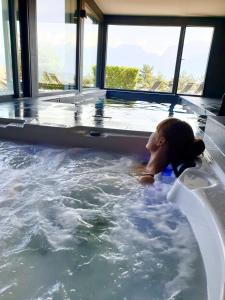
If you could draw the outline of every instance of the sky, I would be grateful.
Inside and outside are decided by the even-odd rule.
[[[127,45],[133,45],[138,46],[146,52],[155,53],[159,55],[164,53],[168,47],[178,44],[180,29],[180,27],[169,27],[149,26],[145,27],[143,26],[124,26],[110,25],[108,29],[108,46],[112,48],[117,48],[122,45],[126,44]]]
[[[180,31],[180,27],[172,26],[174,27],[165,26],[125,26],[109,25],[108,33],[110,38],[108,40],[108,46],[113,48],[118,47],[125,44],[128,45],[136,45],[142,48],[146,52],[155,53],[159,55],[163,54],[166,50],[168,48],[171,46],[177,45],[178,43]],[[186,30],[191,32],[191,34],[186,35],[186,42],[209,42],[211,29],[206,27],[198,29],[195,26],[194,30],[191,30],[191,27]]]

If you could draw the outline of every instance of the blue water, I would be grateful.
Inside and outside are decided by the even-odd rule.
[[[130,173],[135,158],[113,154],[80,149],[57,149],[39,146],[23,145],[0,141],[0,299],[65,300],[71,299],[94,300],[140,300],[144,299],[157,300],[206,300],[206,284],[203,266],[197,243],[186,219],[173,203],[167,201],[166,195],[174,180],[173,175],[167,172],[160,176],[152,186],[141,186]]]

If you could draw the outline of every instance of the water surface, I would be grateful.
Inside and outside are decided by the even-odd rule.
[[[206,300],[206,285],[204,271],[198,247],[187,220],[174,205],[166,200],[166,195],[173,181],[172,177],[160,176],[153,186],[142,186],[129,174],[135,158],[113,154],[80,149],[59,149],[40,146],[22,145],[0,141],[0,299],[9,300],[62,300],[74,299],[83,300],[165,300]]]

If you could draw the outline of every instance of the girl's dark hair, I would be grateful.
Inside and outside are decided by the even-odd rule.
[[[164,120],[157,126],[157,130],[164,136],[168,144],[168,158],[169,162],[177,164],[189,160],[194,160],[198,156],[203,153],[205,149],[205,145],[203,140],[195,138],[192,128],[189,124],[184,121],[174,118],[169,118]]]

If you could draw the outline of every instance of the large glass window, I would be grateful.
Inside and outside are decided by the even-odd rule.
[[[38,47],[38,68],[39,92],[47,91],[71,89],[75,88],[75,74],[76,52],[76,18],[75,14],[76,10],[76,0],[37,0],[37,25]]]
[[[96,85],[96,69],[97,57],[98,35],[98,25],[92,18],[88,16],[84,21],[84,29],[83,58],[83,77],[82,86],[85,87],[95,87]]]
[[[132,90],[142,90],[162,92],[171,92],[172,90],[177,54],[180,31],[180,27],[156,26],[128,26],[108,25],[108,32],[107,61],[106,69],[105,86],[107,88],[127,89]]]
[[[179,80],[178,89],[178,93],[184,94],[188,94],[201,95],[203,91],[205,77],[212,38],[214,29],[211,27],[187,27],[186,30],[182,59]]]
[[[2,95],[6,95],[13,94],[13,88],[12,67],[11,54],[10,33],[9,23],[8,6],[8,1],[6,0],[0,0],[0,39],[1,43],[0,50],[0,96]]]

